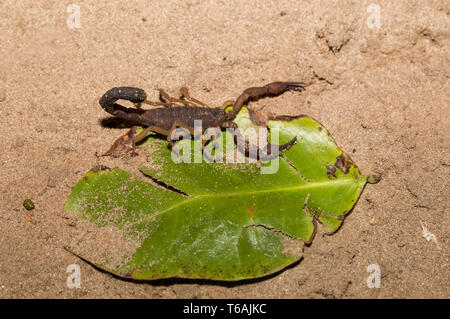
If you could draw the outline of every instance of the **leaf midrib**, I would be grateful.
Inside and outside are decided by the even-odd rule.
[[[357,181],[362,178],[364,178],[367,176],[360,176],[356,179],[352,178],[342,178],[334,180],[330,180],[317,182],[308,183],[289,187],[270,189],[243,192],[221,193],[204,194],[188,197],[184,197],[183,200],[161,211],[158,211],[148,217],[153,218],[156,216],[166,213],[175,208],[179,206],[184,205],[191,201],[200,200],[213,197],[215,198],[222,197],[238,197],[264,193],[275,193],[296,191],[297,190],[311,188],[322,186],[331,185],[338,183],[345,184],[350,182]]]

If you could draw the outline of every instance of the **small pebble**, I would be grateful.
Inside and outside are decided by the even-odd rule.
[[[31,199],[25,199],[23,203],[24,208],[28,210],[33,210],[35,208],[34,204]]]

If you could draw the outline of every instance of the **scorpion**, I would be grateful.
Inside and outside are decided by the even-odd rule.
[[[147,101],[147,93],[143,89],[132,87],[115,87],[109,90],[100,98],[99,103],[104,110],[116,117],[146,126],[144,130],[137,135],[137,126],[133,126],[126,134],[117,139],[110,149],[103,156],[117,156],[130,151],[135,155],[134,150],[137,143],[146,137],[150,131],[166,136],[170,146],[175,146],[171,134],[178,128],[186,129],[190,134],[194,136],[194,120],[201,120],[203,133],[206,129],[216,127],[234,129],[235,139],[240,133],[237,124],[232,121],[245,103],[251,100],[255,100],[267,96],[276,96],[291,90],[300,92],[305,89],[305,82],[273,82],[263,86],[247,88],[242,93],[235,101],[227,101],[220,107],[213,108],[202,102],[190,96],[186,87],[180,88],[181,98],[172,98],[160,88],[160,102]],[[267,161],[277,157],[297,142],[296,136],[287,143],[280,145],[272,145],[268,142],[264,151],[258,150],[256,159]],[[116,103],[119,99],[127,100],[135,104],[135,108],[128,108]],[[249,144],[247,141],[244,149],[238,142],[238,150],[244,154],[249,154]],[[161,107],[145,110],[141,108],[141,103]],[[231,106],[233,107],[229,112],[224,110]],[[206,145],[202,142],[202,148]]]

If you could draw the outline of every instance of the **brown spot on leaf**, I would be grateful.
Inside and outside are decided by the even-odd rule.
[[[250,217],[251,218],[253,218],[254,214],[253,208],[250,204],[248,207],[248,209]]]
[[[326,166],[327,170],[326,172],[329,179],[335,179],[336,177],[335,172],[336,174],[336,166],[332,165]]]
[[[350,168],[354,165],[352,161],[349,156],[344,153],[343,153],[337,157],[334,165],[339,169],[343,171],[346,175],[348,173]]]

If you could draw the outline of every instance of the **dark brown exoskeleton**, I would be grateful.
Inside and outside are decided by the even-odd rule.
[[[181,88],[182,99],[172,98],[160,89],[161,102],[148,101],[144,90],[132,87],[116,87],[109,90],[98,101],[105,111],[117,117],[147,126],[139,135],[135,136],[137,127],[133,127],[128,133],[119,138],[105,155],[111,155],[116,156],[129,151],[134,151],[136,143],[146,137],[147,133],[151,131],[166,136],[171,148],[174,144],[172,133],[178,128],[185,128],[192,136],[194,132],[194,120],[201,120],[203,133],[206,129],[215,127],[226,128],[234,128],[235,136],[240,135],[238,126],[232,121],[243,105],[250,100],[255,100],[265,96],[275,96],[289,90],[303,91],[305,84],[301,82],[273,82],[264,86],[248,88],[239,96],[235,102],[226,102],[222,108],[212,108],[190,96],[186,88]],[[267,161],[277,157],[281,153],[288,149],[296,142],[297,138],[295,137],[287,143],[282,145],[273,145],[267,144],[264,151],[258,150],[257,159]],[[139,108],[127,108],[115,102],[120,99],[127,100],[137,104],[143,103],[155,106],[164,106],[158,108],[146,110]],[[238,150],[246,155],[250,155],[248,142],[244,146],[237,142]],[[225,108],[232,105],[233,109],[225,113]]]

